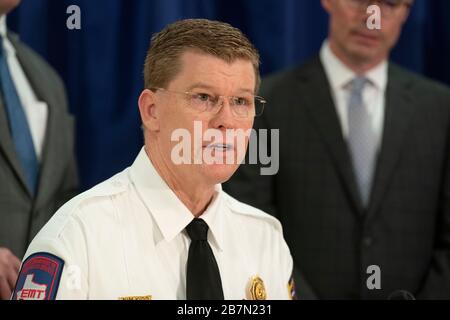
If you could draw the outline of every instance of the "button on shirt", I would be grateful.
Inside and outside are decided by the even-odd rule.
[[[349,127],[347,113],[348,103],[351,91],[351,83],[358,75],[340,61],[332,51],[327,40],[322,45],[320,53],[320,58],[331,86],[331,93],[335,104],[336,110],[342,129],[343,136],[347,141],[349,134]],[[380,149],[384,123],[385,101],[385,95],[388,78],[388,61],[384,61],[361,76],[363,76],[368,79],[368,85],[364,87],[363,94],[364,106],[367,110],[371,118],[372,127],[377,137],[377,149]]]
[[[190,241],[185,229],[194,217],[167,185],[154,168],[143,148],[132,166],[108,180],[71,200],[58,211],[32,242],[25,257],[40,252],[53,254],[64,261],[64,267],[56,299],[113,299],[150,296],[154,299],[186,299],[186,266]],[[288,284],[293,268],[292,258],[283,237],[280,222],[259,210],[239,202],[228,195],[217,184],[213,200],[201,217],[209,225],[208,240],[218,264],[225,299],[248,299],[247,290],[253,277],[262,278],[268,299],[290,299]]]

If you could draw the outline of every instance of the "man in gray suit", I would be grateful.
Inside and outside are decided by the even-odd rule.
[[[260,176],[258,166],[243,165],[225,189],[234,196],[277,216],[283,224],[285,235],[296,265],[297,294],[299,298],[348,299],[386,299],[399,290],[408,291],[419,298],[450,298],[450,90],[445,86],[411,73],[388,61],[389,53],[397,41],[413,1],[405,0],[363,1],[359,0],[322,0],[322,5],[330,15],[329,35],[319,55],[304,65],[264,79],[260,93],[269,103],[262,117],[255,119],[256,128],[280,129],[280,169],[276,176]],[[381,30],[369,30],[366,9],[375,2],[381,10]]]
[[[0,50],[0,299],[9,299],[17,277],[21,260],[30,241],[61,205],[75,195],[78,182],[74,154],[74,122],[68,111],[64,85],[54,70],[38,55],[18,40],[17,36],[8,32],[6,28],[6,14],[19,4],[19,0],[0,0],[0,33],[1,37]]]

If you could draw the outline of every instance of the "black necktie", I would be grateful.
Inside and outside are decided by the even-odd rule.
[[[186,294],[187,300],[223,300],[224,298],[219,269],[211,248],[207,240],[208,226],[204,220],[195,218],[186,228],[187,232],[191,240],[188,256],[187,266],[186,289]]]

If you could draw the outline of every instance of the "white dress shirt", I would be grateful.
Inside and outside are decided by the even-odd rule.
[[[33,240],[24,258],[36,253],[45,252],[55,255],[64,261],[64,267],[56,299],[113,299],[150,296],[154,299],[186,299],[186,266],[190,241],[185,229],[194,217],[158,174],[143,148],[132,166],[122,172],[76,197],[63,206]],[[225,299],[248,299],[248,287],[254,277],[260,277],[264,284],[268,299],[290,299],[288,284],[292,274],[293,263],[289,250],[283,238],[281,226],[279,221],[257,209],[241,203],[228,195],[217,184],[215,195],[207,209],[200,217],[209,225],[208,240],[218,264]],[[22,269],[20,277],[27,276]]]
[[[41,159],[42,152],[45,136],[47,123],[48,107],[46,103],[38,100],[22,68],[16,55],[16,51],[14,47],[7,37],[6,15],[2,15],[0,18],[0,35],[3,40],[4,52],[6,56],[9,69],[27,119],[38,160]]]
[[[332,95],[344,138],[347,139],[349,134],[348,115],[347,111],[350,94],[352,80],[358,75],[338,59],[331,49],[327,40],[323,44],[320,53],[320,58],[323,65],[332,90]],[[369,80],[369,84],[363,89],[363,94],[364,106],[367,110],[371,118],[371,122],[374,130],[377,136],[377,148],[380,149],[384,123],[385,103],[385,95],[388,78],[387,74],[388,70],[388,62],[384,61],[363,75]]]

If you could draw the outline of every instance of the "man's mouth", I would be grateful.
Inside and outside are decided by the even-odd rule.
[[[213,149],[217,151],[221,151],[224,152],[229,151],[234,149],[234,147],[232,144],[218,143],[214,143],[212,144],[206,145],[205,148],[209,149]]]
[[[378,41],[380,36],[375,33],[371,32],[353,31],[352,34],[357,37],[362,38],[368,41]]]

